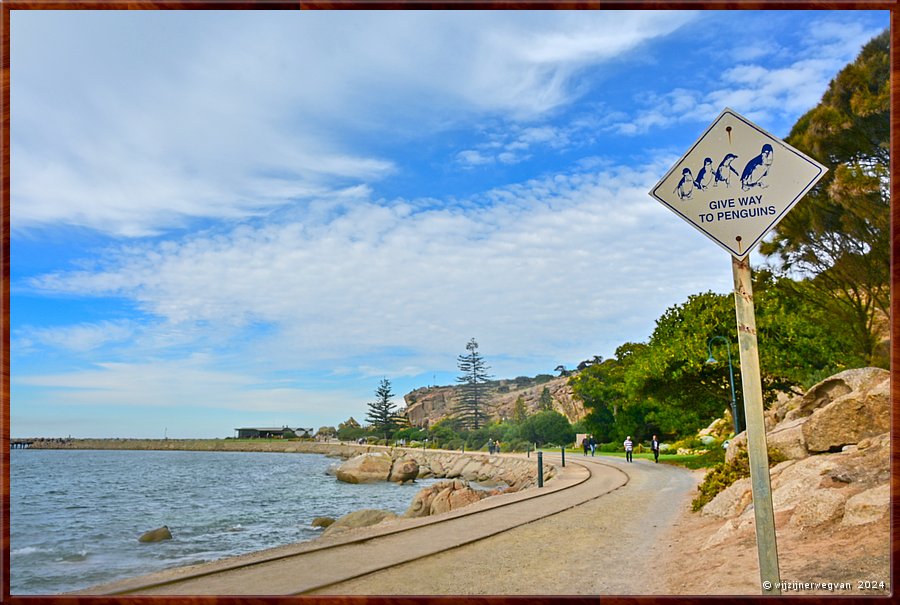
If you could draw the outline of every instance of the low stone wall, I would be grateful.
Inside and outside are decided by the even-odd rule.
[[[214,451],[282,452],[289,453],[315,453],[337,458],[348,459],[363,453],[379,451],[388,452],[394,460],[405,458],[414,459],[420,467],[420,477],[436,477],[459,478],[471,481],[497,481],[505,483],[513,490],[523,489],[537,484],[537,462],[535,457],[527,458],[492,455],[481,452],[468,452],[392,447],[338,442],[262,440],[204,439],[193,440],[173,439],[152,440],[128,439],[91,439],[45,440],[36,439],[31,447],[36,449],[151,450]],[[548,480],[558,473],[555,466],[544,462],[543,479]]]

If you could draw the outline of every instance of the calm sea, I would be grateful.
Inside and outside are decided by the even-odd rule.
[[[403,514],[417,491],[435,480],[406,485],[387,483],[354,485],[341,483],[325,471],[338,460],[315,454],[161,451],[12,450],[10,454],[11,512],[11,564],[10,585],[12,594],[53,594],[169,568],[209,561],[314,538],[322,531],[309,526],[315,516],[337,517],[360,508],[381,508]],[[174,539],[157,543],[138,543],[138,537],[144,532],[166,524]]]

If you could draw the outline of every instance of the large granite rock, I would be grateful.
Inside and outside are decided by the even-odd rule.
[[[852,526],[861,525],[878,521],[888,514],[890,509],[890,484],[888,483],[859,493],[848,499],[845,506],[845,512],[841,524]]]
[[[732,518],[741,514],[752,501],[751,490],[751,483],[750,478],[746,477],[737,480],[728,487],[719,493],[709,502],[702,508],[701,513],[705,516],[713,516],[723,518]]]
[[[326,528],[322,535],[325,536],[357,528],[372,526],[390,519],[397,518],[397,515],[390,511],[377,509],[363,509],[346,514],[339,518],[333,523]]]
[[[803,495],[795,507],[790,520],[791,525],[802,528],[815,527],[841,519],[847,499],[846,490],[831,488],[813,489]]]
[[[473,489],[466,481],[458,480],[443,481],[422,489],[417,493],[408,509],[404,514],[405,517],[420,517],[438,514],[458,509],[478,501],[492,493]]]
[[[766,412],[767,424],[767,442],[770,450],[791,459],[801,459],[810,454],[840,451],[844,446],[856,444],[865,439],[883,434],[890,430],[890,373],[880,368],[861,368],[841,372],[815,385],[804,395],[791,398],[780,398],[775,408]],[[725,460],[730,462],[742,450],[746,450],[746,433],[744,432],[730,441]]]
[[[164,525],[162,527],[147,531],[138,538],[138,541],[144,543],[152,543],[172,539],[173,537],[168,527]]]
[[[882,369],[877,372],[867,374],[867,380],[861,382],[859,389],[837,397],[824,407],[815,411],[803,425],[802,429],[807,449],[811,452],[820,452],[835,451],[848,444],[856,444],[864,438],[877,436],[890,430],[890,387],[889,374]],[[876,376],[882,380],[876,381]]]
[[[389,480],[393,482],[401,482],[414,481],[419,475],[420,468],[418,462],[411,458],[405,458],[394,461],[389,474]]]
[[[785,421],[775,426],[773,430],[767,433],[767,444],[769,451],[777,453],[788,459],[802,459],[809,455],[806,444],[806,439],[803,433],[803,426],[806,422],[806,418],[796,418],[796,419]]]
[[[346,461],[337,468],[335,473],[338,480],[354,484],[371,482],[388,481],[393,463],[391,455],[385,452],[371,452],[359,455]]]
[[[869,391],[872,387],[889,379],[889,372],[880,368],[868,367],[848,370],[841,372],[822,381],[813,386],[801,397],[790,400],[783,408],[782,418],[777,420],[791,420],[808,416],[838,399],[855,392],[862,393]]]

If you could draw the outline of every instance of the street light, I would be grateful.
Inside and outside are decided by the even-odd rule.
[[[727,345],[727,352],[731,392],[731,407],[733,419],[735,435],[740,432],[735,393],[733,368],[730,350],[730,341],[724,337],[720,336],[713,336],[708,341],[708,358],[706,361],[707,364],[714,364],[718,362],[712,355],[711,349],[713,341],[720,340]]]

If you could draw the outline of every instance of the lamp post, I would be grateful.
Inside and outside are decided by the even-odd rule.
[[[708,358],[706,361],[707,364],[714,364],[718,362],[712,355],[711,349],[713,341],[720,340],[726,344],[727,348],[727,353],[731,393],[731,408],[734,426],[735,436],[740,432],[735,393],[733,366],[730,350],[730,341],[724,337],[720,336],[713,336],[708,341]]]

